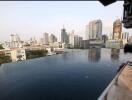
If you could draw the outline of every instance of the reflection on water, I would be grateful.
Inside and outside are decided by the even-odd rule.
[[[120,49],[111,49],[111,59],[112,61],[117,60],[119,60]]]
[[[112,53],[112,55],[115,55],[119,53],[118,58],[119,60],[114,63],[111,59],[111,50],[109,49],[91,48],[93,49],[83,50],[67,50],[68,53],[64,53],[59,55],[55,55],[51,56],[28,60],[27,61],[17,62],[7,64],[3,64],[0,68],[0,100],[96,100],[103,91],[111,81],[116,74],[119,67],[124,61],[129,60],[132,56],[131,54],[125,54],[121,53],[122,49],[121,52],[117,51],[117,53]],[[91,62],[95,62],[96,63],[91,63]]]
[[[63,59],[67,59],[67,52],[64,52],[62,56]]]
[[[100,60],[101,54],[101,48],[90,48],[89,51],[88,55],[89,61],[94,62],[98,62]]]

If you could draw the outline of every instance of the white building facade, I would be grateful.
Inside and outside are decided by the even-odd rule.
[[[18,48],[22,48],[24,43],[25,42],[21,41],[20,36],[19,38],[18,34],[11,34],[10,37],[10,41],[8,42],[6,42],[2,44],[3,48],[7,49]]]
[[[75,47],[74,46],[74,31],[72,31],[69,36],[69,43],[71,48]]]
[[[49,34],[48,33],[44,33],[43,36],[43,43],[44,45],[48,45],[49,43]]]
[[[26,60],[26,54],[25,49],[15,49],[11,50],[11,56],[12,62],[19,61]]]
[[[89,23],[89,39],[101,39],[102,37],[102,21],[100,20],[95,20],[90,22]]]

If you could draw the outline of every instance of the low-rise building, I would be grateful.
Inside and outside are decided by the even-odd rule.
[[[0,56],[5,56],[5,52],[2,50],[0,50]]]
[[[0,50],[1,54],[5,53],[3,54],[6,56],[11,56],[11,50],[9,49],[4,49]]]
[[[23,42],[22,41],[20,42],[14,41],[12,42],[6,42],[2,44],[3,48],[7,49],[14,48],[22,48],[23,46]]]
[[[108,48],[115,48],[120,49],[122,46],[122,42],[118,40],[109,40],[105,42],[107,43],[106,44],[105,47]]]
[[[103,45],[103,41],[99,39],[90,39],[89,42],[89,48],[93,48],[93,47],[97,48],[101,48]]]
[[[22,49],[19,48],[11,50],[11,56],[12,62],[19,61],[26,60],[26,56],[25,49]]]

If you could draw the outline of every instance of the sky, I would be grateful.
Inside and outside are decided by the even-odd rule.
[[[85,37],[85,28],[87,24],[88,26],[89,21],[95,20],[97,19],[101,19],[103,24],[103,34],[108,34],[112,33],[112,28],[113,22],[117,19],[122,17],[123,13],[123,1],[119,1],[105,7],[98,1],[0,1],[0,42],[9,41],[10,34],[18,34],[22,40],[28,40],[32,37],[36,37],[36,39],[38,39],[42,37],[44,32],[48,32],[47,33],[56,35],[59,40],[60,40],[61,29],[63,28],[63,24],[66,29],[67,32],[71,32],[73,29],[75,32],[75,34]],[[132,29],[123,29],[123,31],[128,32],[131,34],[132,30]]]

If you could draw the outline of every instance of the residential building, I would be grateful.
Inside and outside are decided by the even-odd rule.
[[[61,43],[66,43],[67,44],[69,42],[68,39],[69,38],[67,34],[66,30],[63,26],[63,29],[61,29]]]
[[[121,40],[122,38],[122,21],[121,23],[120,19],[117,19],[113,24],[113,39],[117,40]]]
[[[82,43],[83,39],[82,37],[79,37],[79,47],[81,48]]]
[[[12,48],[10,49],[15,48],[22,48],[23,46],[23,42],[22,41],[20,42],[12,41],[14,42],[6,42],[2,44],[3,48],[8,49],[9,49]]]
[[[81,47],[82,37],[81,37],[77,35],[75,35],[74,38],[74,48],[80,48]]]
[[[89,40],[89,25],[86,25],[85,32],[85,40]]]
[[[122,32],[122,38],[123,44],[124,46],[127,42],[128,44],[129,33],[128,32],[124,32],[123,34]]]
[[[99,39],[92,39],[90,40],[89,41],[89,48],[95,47],[96,48],[101,48],[103,45],[103,41]]]
[[[79,47],[79,39],[78,35],[75,35],[74,38],[74,47],[77,48]]]
[[[123,34],[122,32],[122,39],[124,39],[128,40],[129,36],[129,33],[128,32],[124,32]]]
[[[11,58],[13,62],[18,61],[26,60],[26,56],[25,49],[22,49],[19,48],[11,50]]]
[[[44,45],[48,45],[49,43],[49,34],[47,33],[43,33],[43,43]]]
[[[88,49],[89,47],[89,40],[82,40],[80,47],[84,49]]]
[[[101,39],[102,37],[102,21],[100,20],[95,20],[90,22],[89,23],[89,39]]]
[[[120,49],[122,45],[121,41],[117,40],[109,40],[105,42],[107,43],[106,44],[105,47],[108,48],[113,48]]]
[[[10,37],[10,42],[20,42],[21,41],[19,35],[17,34],[11,34]]]
[[[69,38],[69,43],[71,48],[75,47],[74,46],[74,30],[70,33]]]
[[[30,44],[31,46],[35,46],[37,44],[37,40],[34,38],[36,37],[30,39]]]
[[[49,40],[50,44],[51,43],[57,42],[57,37],[55,35],[51,34]]]
[[[25,42],[21,41],[20,36],[19,38],[18,34],[11,34],[10,37],[10,41],[8,42],[6,42],[2,44],[3,48],[8,49],[9,49],[12,48],[10,49],[15,48],[22,48],[23,47],[23,43]]]

